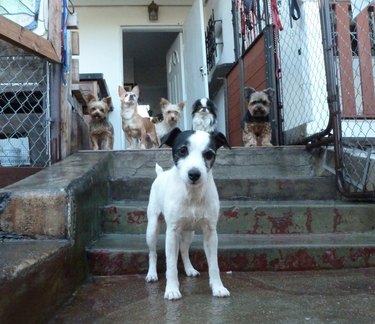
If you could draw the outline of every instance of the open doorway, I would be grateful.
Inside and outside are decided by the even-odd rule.
[[[139,100],[141,104],[150,105],[150,115],[154,116],[160,113],[160,97],[168,98],[167,72],[166,59],[167,52],[180,32],[174,31],[145,31],[129,30],[123,29],[123,65],[124,69],[123,74],[124,86],[131,88],[133,86],[137,84],[140,88],[140,96]]]

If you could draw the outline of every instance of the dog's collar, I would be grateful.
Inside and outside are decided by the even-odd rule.
[[[268,114],[267,116],[252,116],[251,114],[247,114],[249,115],[245,117],[247,117],[245,121],[248,123],[249,122],[256,122],[260,123],[269,122],[269,118]]]

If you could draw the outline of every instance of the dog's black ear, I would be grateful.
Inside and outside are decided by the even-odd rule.
[[[244,90],[244,96],[246,101],[248,102],[250,99],[251,95],[255,92],[257,91],[254,88],[250,87],[245,87]]]
[[[275,89],[269,88],[268,88],[263,91],[263,92],[267,94],[269,100],[271,101],[273,100],[274,90]]]
[[[177,127],[176,127],[173,129],[167,134],[163,136],[160,140],[160,146],[161,148],[164,144],[169,146],[172,147],[173,147],[173,144],[176,138],[182,131]]]
[[[216,150],[217,149],[223,146],[224,147],[231,149],[231,148],[225,136],[225,135],[220,132],[215,131],[215,132],[212,133],[212,135],[215,141],[216,146]]]

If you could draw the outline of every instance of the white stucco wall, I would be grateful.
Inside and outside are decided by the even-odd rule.
[[[171,26],[181,26],[190,7],[159,7],[159,18],[158,22],[150,23],[148,19],[147,7],[139,6],[128,7],[122,6],[116,6],[112,7],[75,7],[78,14],[80,43],[79,70],[80,73],[102,73],[106,82],[113,101],[114,111],[110,113],[110,118],[115,130],[114,150],[124,149],[124,135],[121,126],[121,121],[120,106],[117,89],[119,85],[123,84],[122,32],[122,27],[129,26],[139,26],[139,28],[157,27],[160,28]]]
[[[221,20],[222,22],[216,22],[217,40],[222,41],[223,45],[218,45],[217,50],[218,54],[216,58],[216,64],[231,63],[235,61],[234,54],[234,39],[231,8],[232,8],[231,1],[215,0],[210,0],[204,8],[205,20],[205,26],[207,26],[208,21],[212,13],[212,9],[214,9],[214,16],[215,20]]]
[[[212,14],[212,10],[214,10],[214,19],[223,21],[216,23],[217,41],[223,43],[222,45],[218,45],[217,48],[216,65],[228,63],[232,63],[235,61],[234,52],[234,40],[231,9],[232,7],[231,1],[215,0],[209,0],[204,8],[205,22],[206,27]],[[217,93],[213,100],[218,109],[218,122],[217,129],[226,135],[226,111],[227,109],[225,93],[225,86],[223,85]],[[209,79],[210,80],[215,69],[215,68],[210,72]]]

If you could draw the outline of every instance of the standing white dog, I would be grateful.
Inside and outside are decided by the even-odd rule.
[[[164,298],[170,300],[175,300],[182,297],[179,288],[177,265],[178,255],[180,249],[186,276],[196,276],[200,274],[192,265],[189,258],[189,248],[194,236],[194,228],[198,226],[202,228],[204,240],[204,247],[209,269],[209,280],[213,296],[220,297],[225,297],[230,295],[229,291],[223,286],[220,276],[217,253],[218,241],[216,227],[219,215],[219,198],[211,170],[215,160],[217,149],[222,146],[230,147],[224,135],[220,132],[210,133],[203,131],[185,131],[175,128],[162,139],[161,145],[165,144],[171,147],[175,165],[165,173],[160,166],[156,164],[157,177],[152,184],[147,212],[148,219],[147,234],[147,242],[149,249],[149,269],[146,278],[147,282],[157,281],[158,277],[156,268],[157,258],[156,247],[161,218],[164,217],[166,225],[166,240],[165,244],[166,262],[166,288]]]

